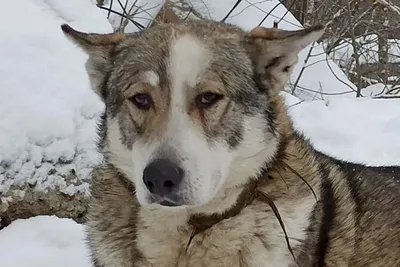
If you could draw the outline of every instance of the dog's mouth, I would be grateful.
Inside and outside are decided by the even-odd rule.
[[[149,199],[150,204],[156,204],[165,207],[179,207],[184,205],[181,201],[173,200],[167,197],[161,197],[152,195]]]
[[[158,203],[158,204],[162,206],[171,207],[177,207],[182,205],[179,204],[168,200],[164,200]]]

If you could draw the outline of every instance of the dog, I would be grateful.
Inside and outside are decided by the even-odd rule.
[[[280,92],[289,79],[300,51],[321,37],[325,29],[320,25],[296,31],[289,31],[259,27],[247,32],[230,24],[203,20],[175,24],[160,24],[137,33],[126,34],[120,33],[100,34],[80,32],[65,24],[60,27],[65,35],[88,54],[86,67],[92,88],[105,103],[105,110],[99,122],[98,147],[105,160],[94,172],[87,218],[87,238],[95,267],[164,267],[177,266],[250,267],[327,266],[331,267],[400,266],[400,166],[373,167],[350,163],[333,158],[315,150],[306,137],[294,128]]]

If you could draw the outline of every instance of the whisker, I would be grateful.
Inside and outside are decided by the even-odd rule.
[[[285,166],[286,167],[299,178],[306,184],[311,191],[316,201],[318,201],[318,199],[315,192],[311,186],[299,173],[286,163],[287,162],[282,161],[282,162]]]
[[[290,252],[294,260],[296,261],[296,259],[294,253],[290,244],[289,240],[284,224],[280,215],[279,211],[271,198],[265,193],[261,191],[257,191],[259,197],[261,197],[260,201],[264,201],[268,203],[275,215],[278,220],[284,234],[288,249]]]
[[[196,235],[197,233],[195,229],[192,231],[187,244],[185,249],[185,253],[187,253],[189,247],[193,239]]]
[[[300,242],[305,241],[298,238],[288,236],[288,239],[291,240],[298,242]],[[280,237],[284,237],[284,235],[277,235]]]
[[[285,184],[286,186],[288,191],[289,191],[289,187],[286,181],[283,176],[278,169],[274,169],[279,175],[282,180]]]

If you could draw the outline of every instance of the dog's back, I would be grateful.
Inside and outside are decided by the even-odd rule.
[[[354,258],[351,259],[349,266],[400,266],[400,217],[399,213],[400,201],[400,167],[367,167],[360,165],[346,163],[342,163],[348,183],[350,193],[354,202],[355,232],[356,230],[355,253]]]
[[[400,218],[399,213],[400,197],[400,167],[395,166],[379,167],[368,166],[346,162],[325,155],[319,152],[314,152],[330,175],[326,178],[329,183],[322,186],[321,203],[314,211],[320,210],[320,215],[313,216],[314,223],[308,229],[309,237],[302,248],[297,260],[298,266],[351,266],[357,267],[366,266],[400,266]]]

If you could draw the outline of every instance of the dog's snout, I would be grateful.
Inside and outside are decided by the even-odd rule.
[[[176,164],[169,160],[163,159],[157,159],[151,163],[144,169],[143,176],[143,180],[150,193],[161,196],[166,196],[170,194],[180,183],[183,179],[184,173],[183,169]]]

